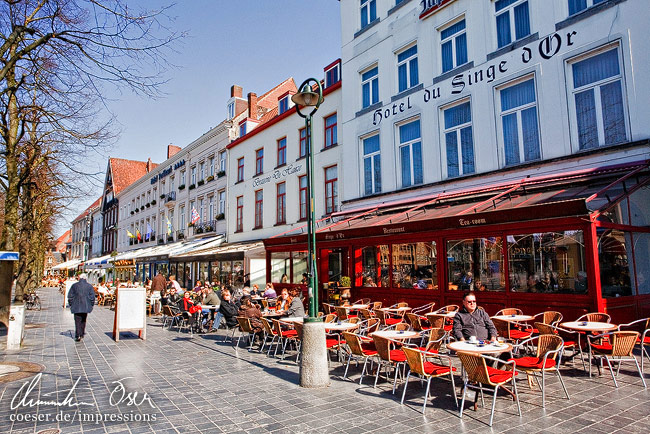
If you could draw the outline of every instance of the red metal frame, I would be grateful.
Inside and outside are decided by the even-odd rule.
[[[330,214],[336,210],[336,202],[339,194],[334,195],[335,188],[334,187],[335,183],[337,186],[338,176],[338,169],[337,165],[333,165],[324,168],[324,176],[325,180],[324,184],[325,190],[325,214]],[[327,170],[332,168],[337,167],[337,173],[336,178],[327,179]],[[328,187],[330,187],[332,194],[331,196],[328,196]],[[327,211],[329,206],[330,212]]]
[[[328,115],[323,118],[324,126],[324,139],[323,148],[326,149],[333,146],[337,144],[334,140],[334,132],[337,128],[338,122],[338,117],[333,124],[328,126],[327,123],[328,119],[332,118],[337,116],[337,112],[335,112],[329,115]],[[331,143],[327,145],[328,135]]]
[[[286,164],[286,148],[287,138],[286,136],[282,138],[277,140],[277,166],[280,166]],[[282,161],[280,157],[280,156],[282,155]]]

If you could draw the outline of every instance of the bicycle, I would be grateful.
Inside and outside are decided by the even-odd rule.
[[[41,311],[41,304],[40,299],[33,290],[27,295],[27,297],[24,301],[26,309],[32,310],[32,309]]]

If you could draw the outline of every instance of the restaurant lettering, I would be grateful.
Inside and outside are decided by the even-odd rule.
[[[402,233],[406,232],[405,227],[400,227],[398,228],[383,228],[383,233],[385,234]]]
[[[420,15],[421,19],[424,14],[426,14],[431,11],[438,8],[442,5],[450,2],[454,0],[421,0],[420,4],[422,8]]]
[[[281,170],[276,170],[272,173],[264,177],[258,177],[253,180],[253,187],[257,187],[263,185],[272,181],[273,180],[278,180],[286,177],[290,175],[301,171],[303,165],[297,165],[289,164],[287,167]]]
[[[509,64],[507,60],[502,60],[497,63],[458,74],[451,78],[451,86],[450,95],[457,95],[464,91],[466,87],[472,86],[481,83],[491,83],[509,70]],[[524,65],[530,63],[538,54],[542,60],[550,59],[559,53],[563,45],[570,46],[574,45],[573,37],[578,33],[575,31],[571,31],[565,34],[554,33],[543,38],[537,42],[537,46],[529,47],[523,47],[521,51],[521,61]],[[390,106],[373,111],[373,125],[379,125],[383,120],[412,108],[410,94],[405,102],[395,103]],[[442,93],[440,85],[430,89],[424,89],[421,93],[423,102],[428,103],[441,97]],[[442,2],[424,1],[421,3],[432,4],[434,8]]]
[[[463,218],[459,219],[459,225],[462,226],[468,226],[473,225],[486,224],[487,222],[485,218],[473,219],[461,219]]]

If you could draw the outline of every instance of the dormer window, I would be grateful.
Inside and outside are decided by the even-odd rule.
[[[288,110],[289,108],[289,98],[287,95],[279,100],[278,106],[279,108],[279,113],[277,114],[282,114]]]
[[[236,102],[232,101],[227,105],[227,119],[231,119],[234,118],[235,114],[235,103]]]
[[[338,83],[340,80],[340,59],[331,64],[324,68],[325,76],[325,88],[327,88],[334,84]]]
[[[244,136],[246,133],[246,122],[245,122],[240,125],[240,137]]]

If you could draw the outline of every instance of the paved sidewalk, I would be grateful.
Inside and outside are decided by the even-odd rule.
[[[392,396],[390,384],[382,381],[374,390],[369,379],[359,387],[359,369],[351,365],[351,381],[342,379],[343,368],[337,363],[332,364],[331,387],[318,391],[298,387],[298,368],[292,358],[283,361],[217,341],[224,333],[190,336],[164,329],[156,318],[149,319],[146,342],[124,333],[119,343],[112,341],[113,312],[106,307],[98,307],[89,315],[86,339],[79,344],[73,341],[74,323],[72,315],[60,307],[62,299],[56,288],[38,290],[45,308],[39,312],[28,312],[28,322],[36,325],[27,329],[24,348],[18,352],[1,351],[0,362],[33,362],[45,366],[40,381],[23,401],[35,400],[64,402],[69,391],[78,380],[71,397],[73,402],[90,404],[71,408],[44,403],[36,406],[11,409],[20,399],[19,388],[34,378],[0,384],[0,432],[32,433],[49,428],[59,428],[64,433],[110,433],[325,432],[401,432],[591,432],[650,432],[650,394],[625,364],[621,370],[619,388],[615,388],[608,373],[591,379],[569,365],[562,370],[571,398],[566,400],[555,377],[548,380],[547,408],[541,409],[541,392],[528,389],[525,379],[518,382],[523,416],[519,417],[512,401],[499,397],[492,430],[488,427],[490,397],[486,397],[486,408],[466,411],[462,420],[458,418],[449,383],[443,380],[432,380],[432,399],[423,416],[420,412],[424,390],[413,380],[409,387],[405,406],[399,405],[402,387]],[[138,405],[113,404],[128,393]],[[13,421],[28,416],[43,418],[38,422]],[[111,417],[132,418],[140,421],[110,421]],[[144,392],[150,397],[153,407],[143,397]]]

